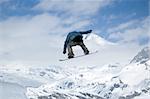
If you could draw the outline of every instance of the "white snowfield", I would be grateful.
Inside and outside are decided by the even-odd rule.
[[[66,97],[66,99],[77,99],[83,97],[89,99],[95,98],[98,99],[101,97],[105,99],[105,98],[112,99],[127,99],[144,97],[146,97],[142,99],[149,99],[150,97],[150,61],[147,61],[147,62],[143,64],[137,63],[130,64],[124,67],[125,68],[120,68],[120,66],[110,66],[112,65],[105,66],[101,68],[97,67],[86,69],[81,69],[77,71],[75,69],[74,73],[72,70],[69,75],[65,77],[67,78],[62,79],[51,84],[45,84],[37,88],[28,87],[26,95],[30,98],[37,99],[38,97],[42,97],[39,99],[45,99],[44,97],[50,97],[46,99],[51,99],[51,97],[57,97],[58,99],[62,96],[58,97],[60,93],[65,95],[61,97]],[[59,93],[59,94],[57,95],[55,96],[56,93]],[[90,94],[92,95],[87,95]]]
[[[123,46],[118,47],[119,44],[115,44],[107,41],[95,34],[90,34],[85,41],[85,43],[88,47],[90,51],[100,50],[97,53],[77,58],[61,62],[58,62],[59,58],[64,58],[68,56],[62,56],[62,49],[55,47],[51,48],[52,58],[47,65],[33,65],[35,64],[29,65],[24,63],[20,64],[13,63],[2,65],[0,67],[0,99],[43,99],[150,99],[150,47],[145,47],[142,51],[133,47],[131,46],[127,48]],[[77,47],[73,49],[75,50],[75,55],[82,54],[81,48]],[[17,89],[15,93],[12,92],[15,87]],[[135,52],[129,50],[135,48]],[[7,87],[8,90],[3,90]],[[10,91],[9,89],[7,86],[10,86]],[[7,96],[9,93],[9,97]]]

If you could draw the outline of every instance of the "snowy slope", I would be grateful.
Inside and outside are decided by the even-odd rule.
[[[150,48],[148,47],[146,47],[140,51],[133,59],[133,61],[132,59],[130,63],[143,62],[144,62],[150,59]]]
[[[112,65],[106,65],[102,67],[97,67],[86,69],[75,69],[74,67],[74,71],[75,72],[71,71],[71,74],[67,77],[63,79],[52,84],[47,84],[43,85],[38,88],[27,88],[27,96],[30,98],[37,99],[35,98],[44,99],[50,99],[56,97],[57,99],[61,98],[68,99],[94,99],[92,98],[99,99],[129,99],[141,97],[150,98],[150,59],[148,59],[148,60],[142,63],[137,62],[135,63],[131,63],[125,66],[126,67],[117,66],[120,64]],[[150,52],[146,53],[149,54],[149,53]]]
[[[86,45],[93,47],[93,48],[101,46],[101,47],[104,46],[102,47],[110,45],[114,45],[114,43],[109,42],[103,38],[94,33],[89,34],[86,38],[85,36],[85,41]]]

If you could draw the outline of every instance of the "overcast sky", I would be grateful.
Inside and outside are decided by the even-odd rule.
[[[149,44],[150,38],[150,33],[149,28],[150,24],[149,9],[149,0],[0,0],[0,53],[6,56],[10,54],[14,49],[19,52],[21,48],[29,48],[26,50],[32,50],[34,51],[39,49],[42,47],[48,50],[48,48],[46,48],[47,44],[51,44],[52,47],[55,44],[60,43],[58,40],[56,42],[55,38],[65,37],[68,32],[76,30],[76,31],[92,29],[94,33],[95,33],[107,40],[114,43],[123,44],[134,44],[138,46],[145,46]],[[32,47],[35,43],[34,48]]]

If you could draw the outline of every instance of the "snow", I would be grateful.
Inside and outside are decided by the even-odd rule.
[[[84,41],[90,51],[98,50],[98,53],[93,54],[82,57],[77,58],[61,62],[57,60],[60,58],[64,58],[67,56],[62,55],[62,48],[54,46],[49,47],[50,51],[50,57],[49,61],[42,61],[46,64],[38,64],[38,62],[32,62],[32,64],[29,62],[25,63],[21,61],[19,62],[17,61],[9,62],[9,64],[0,64],[0,85],[6,88],[5,92],[0,91],[0,94],[3,94],[5,97],[5,94],[9,93],[9,87],[10,85],[10,90],[15,88],[21,91],[14,93],[10,91],[11,96],[15,98],[15,96],[22,97],[21,99],[25,99],[24,94],[29,98],[38,99],[38,98],[45,99],[44,97],[55,99],[54,97],[61,97],[73,99],[78,99],[82,98],[93,99],[91,98],[100,99],[105,98],[112,99],[127,98],[129,97],[137,99],[150,97],[150,60],[146,57],[146,61],[143,61],[143,55],[145,56],[149,55],[149,51],[145,50],[144,54],[137,55],[136,54],[139,49],[136,49],[135,52],[129,51],[134,47],[120,47],[116,44],[109,42],[95,34],[90,34]],[[75,47],[74,49],[75,55],[83,54],[80,47]],[[142,56],[142,59],[134,58],[134,60],[138,59],[138,61],[130,62],[132,57],[135,56]],[[57,42],[58,46],[60,44]],[[41,57],[44,58],[46,57]]]
[[[17,84],[13,83],[4,82],[0,82],[0,99],[13,99],[11,98],[16,99],[27,99],[26,95],[24,93],[26,92],[26,88],[24,88],[21,86]]]
[[[54,92],[59,92],[60,94],[64,93],[70,95],[70,94],[79,95],[79,93],[88,93],[101,96],[106,98],[106,95],[106,94],[110,92],[111,93],[110,96],[107,96],[108,97],[111,99],[115,99],[121,97],[137,97],[141,94],[144,95],[145,93],[142,92],[142,90],[148,88],[150,85],[150,76],[149,78],[150,70],[149,72],[150,68],[149,66],[147,71],[145,64],[130,64],[120,69],[119,68],[120,72],[116,73],[112,72],[113,71],[111,68],[115,68],[113,67],[114,66],[110,67],[110,65],[103,67],[104,68],[96,67],[91,69],[87,69],[83,71],[82,70],[75,74],[76,73],[73,73],[69,76],[60,81],[56,82],[52,84],[47,84],[43,85],[38,88],[31,88],[31,87],[27,89],[27,96],[29,96],[31,98],[37,98],[37,96],[47,96],[53,93]],[[147,92],[146,95],[150,96],[149,95]],[[149,62],[150,61],[146,62],[149,63]],[[114,67],[116,68],[118,68],[118,67]],[[150,90],[146,90],[149,91],[150,91]]]
[[[91,44],[93,47],[93,44],[97,45],[106,46],[107,44],[114,45],[114,43],[109,42],[102,38],[96,34],[95,33],[91,33],[91,35],[90,33],[86,39],[87,44]]]
[[[150,99],[150,95],[142,95],[140,96],[133,99]]]
[[[122,70],[120,77],[121,77],[123,82],[127,83],[131,86],[137,85],[138,84],[145,79],[150,79],[150,73],[147,69],[146,71],[146,68],[144,64],[139,65],[135,64],[131,64],[127,66]]]
[[[149,51],[150,53],[150,48],[148,47],[146,47],[136,55],[133,59],[133,61],[132,59],[130,63],[135,63],[140,61],[143,62],[141,61],[146,61],[150,58],[150,54]]]

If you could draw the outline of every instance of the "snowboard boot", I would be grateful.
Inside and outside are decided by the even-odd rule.
[[[72,53],[68,53],[68,58],[71,59],[69,58],[74,58],[74,54]]]
[[[83,54],[88,55],[89,53],[89,51],[87,50],[83,52],[85,53]]]
[[[69,60],[71,58],[74,58],[74,56],[68,56]]]

